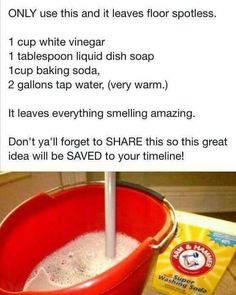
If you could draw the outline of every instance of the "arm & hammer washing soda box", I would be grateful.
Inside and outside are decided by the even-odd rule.
[[[177,211],[178,229],[176,235],[165,250],[154,259],[152,270],[149,276],[144,290],[143,295],[209,295],[213,293],[221,279],[236,251],[236,223],[184,212]]]

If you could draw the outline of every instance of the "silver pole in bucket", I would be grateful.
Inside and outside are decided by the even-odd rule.
[[[114,172],[105,172],[105,230],[106,248],[105,253],[107,258],[114,258],[116,254],[116,173]]]

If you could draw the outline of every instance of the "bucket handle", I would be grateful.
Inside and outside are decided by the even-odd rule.
[[[151,189],[142,186],[138,184],[131,183],[123,181],[119,181],[118,180],[117,185],[135,189],[137,189],[152,196],[157,198],[158,199],[169,209],[171,217],[172,224],[167,225],[167,228],[163,228],[154,239],[155,240],[157,241],[157,244],[153,244],[151,247],[156,250],[160,250],[168,244],[175,234],[177,230],[178,225],[174,207],[170,204],[170,203],[164,196],[157,192]],[[167,235],[165,237],[166,231],[169,231]]]
[[[151,189],[145,187],[141,185],[137,184],[124,181],[117,181],[117,185],[135,189],[136,189],[143,192],[155,197],[161,201],[162,203],[165,198],[164,196],[157,192]]]
[[[169,201],[164,198],[163,201],[163,202],[165,205],[170,211],[172,222],[172,226],[168,233],[165,237],[161,239],[161,241],[156,244],[152,245],[152,248],[156,250],[159,250],[163,248],[168,245],[168,244],[174,236],[176,234],[178,226],[177,220],[174,208],[170,203]],[[158,236],[160,236],[161,233],[160,232]],[[161,238],[157,239],[160,240],[160,239]],[[165,230],[164,228],[163,231]],[[155,237],[154,238],[155,240]]]

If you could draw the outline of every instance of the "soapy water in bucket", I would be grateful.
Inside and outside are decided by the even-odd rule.
[[[85,281],[107,270],[125,258],[138,247],[140,243],[136,240],[124,234],[118,233],[116,235],[116,254],[115,258],[107,258],[105,254],[105,232],[93,232],[80,236],[54,252],[39,263],[32,272],[25,283],[24,290],[50,290],[64,288],[72,286]]]

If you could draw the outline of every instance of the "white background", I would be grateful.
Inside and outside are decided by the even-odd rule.
[[[1,2],[1,48],[2,54],[1,83],[1,170],[30,171],[59,171],[99,171],[103,170],[136,171],[234,171],[236,167],[235,106],[235,74],[236,62],[235,29],[236,25],[235,10],[235,0],[221,1],[182,1],[71,1],[37,1],[9,0]],[[49,36],[91,38],[106,38],[104,51],[153,52],[157,59],[151,63],[109,62],[95,63],[101,71],[101,81],[110,79],[118,81],[152,80],[167,79],[170,87],[166,93],[153,90],[143,91],[81,91],[75,90],[68,92],[63,91],[33,90],[20,92],[6,88],[11,78],[8,67],[13,64],[9,58],[10,46],[8,38],[45,38]],[[137,136],[167,138],[195,137],[199,139],[210,138],[228,138],[228,147],[211,147],[207,149],[189,147],[153,148],[148,151],[159,153],[167,150],[171,152],[185,151],[184,161],[127,161],[120,163],[116,162],[72,161],[8,161],[8,136],[23,138],[34,137],[48,138],[52,136],[75,138],[97,137],[103,139],[107,136]],[[80,19],[39,19],[10,19],[7,12],[11,8],[30,8],[58,10],[62,8],[86,9],[111,8],[123,10],[170,9],[183,9],[214,10],[217,17],[213,19],[186,19],[178,21],[174,19]],[[111,120],[83,119],[73,121],[69,119],[32,119],[8,118],[8,108],[40,110],[75,110],[81,108],[104,109],[121,109],[132,108],[149,110],[154,109],[191,109],[196,116],[193,120],[179,119],[155,119],[143,121],[139,119],[115,119]],[[115,147],[107,149],[104,147],[103,151],[120,152],[142,152],[147,148]],[[19,147],[18,152],[31,152],[32,148]],[[50,48],[50,52],[61,50],[57,48]],[[45,149],[56,151],[55,147]],[[46,77],[40,79],[45,80],[50,79]],[[63,150],[58,147],[58,152]]]

